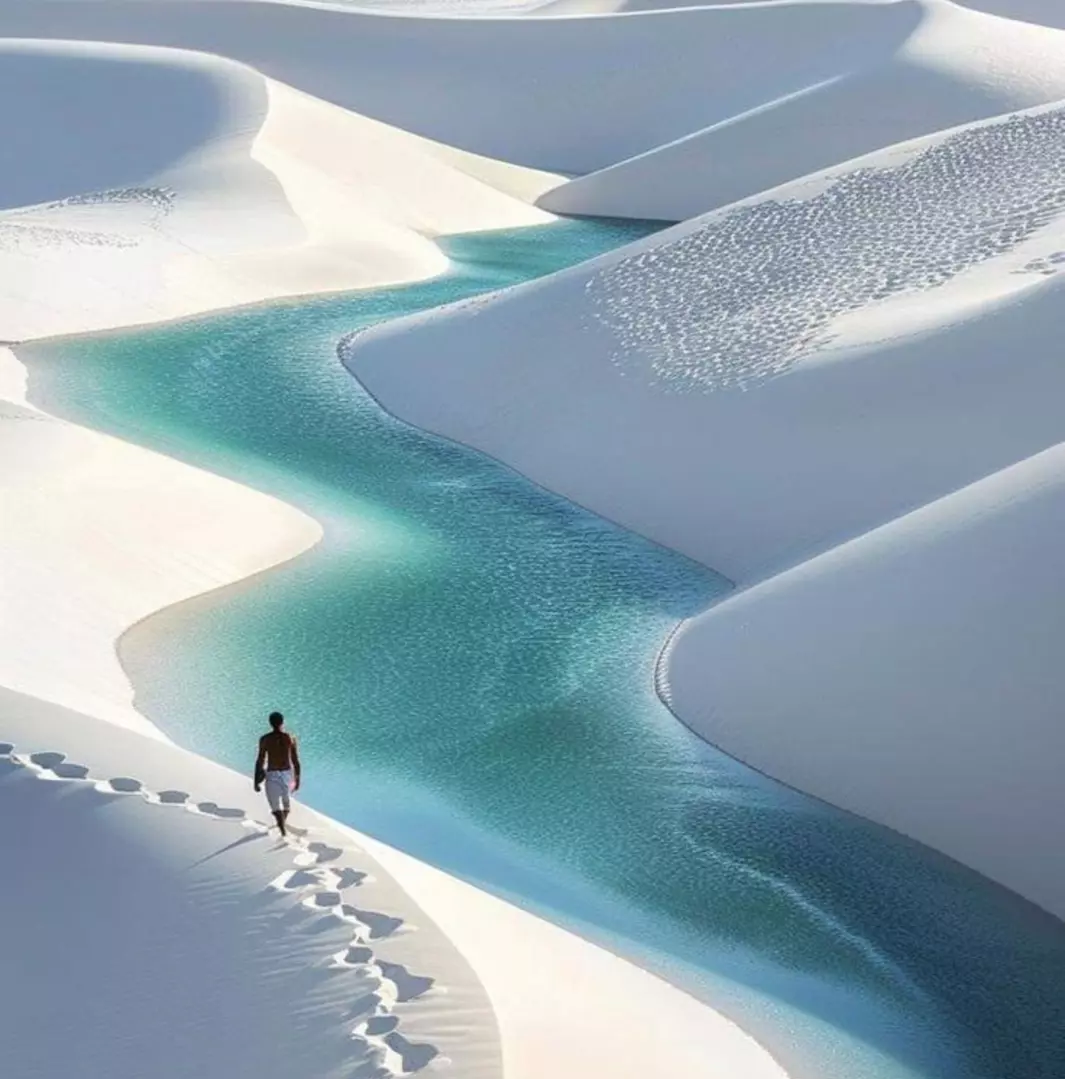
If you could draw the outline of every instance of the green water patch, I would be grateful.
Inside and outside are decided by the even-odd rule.
[[[317,808],[417,855],[543,910],[665,972],[731,1011],[797,1074],[829,1076],[1054,1076],[1065,1066],[1065,927],[1016,897],[920,846],[770,782],[697,740],[672,717],[654,693],[654,661],[672,626],[728,593],[720,576],[561,500],[478,453],[412,429],[385,414],[338,362],[337,341],[360,327],[547,273],[646,234],[652,225],[571,221],[549,227],[451,239],[452,272],[416,285],[245,309],[149,329],[53,342],[19,350],[31,369],[31,396],[52,411],[273,493],[312,514],[326,530],[320,546],[274,571],[161,612],[127,634],[120,649],[143,712],[181,744],[246,771],[267,711],[281,708],[300,737],[308,778],[302,796]]]

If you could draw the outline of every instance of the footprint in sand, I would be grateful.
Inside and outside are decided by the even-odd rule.
[[[117,777],[100,781],[95,784],[95,789],[103,793],[129,794],[143,792],[143,784],[138,780],[128,777]]]
[[[376,940],[394,935],[404,924],[404,919],[377,912],[358,909],[350,905],[343,905],[342,916],[351,921],[355,921],[366,929],[367,937],[371,940]]]
[[[353,1032],[353,1038],[365,1048],[366,1055],[363,1067],[352,1075],[358,1077],[401,1077],[418,1071],[439,1056],[436,1048],[429,1044],[414,1044],[396,1031],[392,1031],[382,1036]]]
[[[321,871],[305,869],[286,871],[269,883],[268,888],[285,892],[293,892],[313,887],[320,887],[323,883],[323,875]]]
[[[340,858],[344,853],[341,848],[333,847],[322,842],[312,842],[293,859],[295,865],[305,867],[324,864]]]
[[[436,985],[433,978],[413,974],[403,965],[380,960],[366,942],[390,936],[404,926],[404,919],[343,904],[342,892],[372,880],[371,875],[353,868],[327,866],[343,856],[344,850],[319,841],[308,844],[297,838],[307,836],[308,829],[289,830],[297,834],[296,870],[285,872],[268,885],[278,891],[297,892],[312,888],[318,890],[300,901],[302,906],[336,918],[356,927],[351,945],[331,957],[331,966],[345,969],[372,980],[378,988],[357,1000],[349,1016],[360,1018],[352,1030],[352,1039],[362,1047],[365,1056],[355,1076],[398,1077],[418,1072],[434,1060],[445,1061],[432,1044],[412,1042],[397,1031],[400,1021],[393,1011],[395,1004],[419,998]],[[182,806],[190,812],[223,820],[239,820],[247,827],[265,830],[265,826],[248,818],[242,809],[223,807],[212,801],[192,803],[187,792],[171,789],[153,793],[134,777],[119,776],[100,780],[90,777],[88,767],[67,761],[66,754],[50,751],[18,756],[12,743],[0,742],[0,758],[32,771],[41,779],[64,781],[90,780],[98,792],[109,794],[140,794],[149,804]]]
[[[325,871],[335,889],[341,891],[358,886],[364,883],[368,877],[367,873],[348,867],[337,869],[329,868]]]
[[[192,811],[207,816],[231,820],[242,819],[246,816],[244,809],[228,807],[221,807],[216,802],[207,801],[194,804],[188,804],[188,808]]]
[[[423,1068],[439,1055],[436,1048],[430,1044],[424,1043],[413,1043],[397,1031],[392,1031],[383,1037],[383,1040],[400,1059],[402,1073],[407,1074],[415,1072]]]
[[[372,1017],[356,1026],[353,1033],[357,1035],[381,1037],[394,1031],[398,1025],[399,1019],[394,1015],[381,1015]]]
[[[364,967],[372,963],[374,959],[373,949],[360,943],[351,945],[347,948],[335,954],[332,958],[332,966],[341,968]]]
[[[40,752],[29,755],[29,762],[38,769],[37,775],[42,779],[55,780],[82,780],[88,777],[89,769],[85,766],[68,762],[64,754],[56,752]]]
[[[397,995],[397,1001],[402,1002],[410,1001],[422,996],[434,987],[435,980],[427,976],[414,975],[402,964],[390,963],[379,959],[377,962],[385,977],[396,987]]]
[[[333,911],[341,907],[341,898],[339,892],[332,890],[327,890],[310,895],[302,901],[303,905],[313,910]]]
[[[188,801],[190,797],[188,793],[177,790],[165,790],[157,793],[146,791],[144,793],[147,800],[152,803],[166,805],[185,805]]]

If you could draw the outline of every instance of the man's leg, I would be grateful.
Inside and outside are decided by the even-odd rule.
[[[286,836],[285,821],[288,803],[287,788],[279,781],[277,776],[268,774],[265,783],[265,791],[267,800],[282,837]]]

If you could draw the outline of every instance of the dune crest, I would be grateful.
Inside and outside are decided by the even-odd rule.
[[[945,0],[907,1],[889,4],[855,4],[874,30],[863,53],[852,41],[836,42],[821,29],[825,14],[816,3],[794,5],[808,20],[792,27],[793,20],[767,18],[768,29],[787,35],[795,51],[823,56],[822,70],[802,84],[775,85],[767,75],[769,57],[749,51],[750,70],[744,76],[752,89],[764,85],[764,92],[741,109],[683,137],[563,184],[541,196],[540,205],[557,213],[595,214],[681,220],[721,207],[792,180],[902,142],[967,123],[1065,99],[1065,33],[964,10]],[[738,22],[743,7],[723,8],[721,47],[745,48],[727,24],[730,15]]]
[[[387,1076],[640,1076],[663,1069],[678,1077],[784,1076],[766,1052],[712,1010],[645,971],[555,926],[296,804],[288,843],[267,834],[265,805],[245,778],[174,746],[0,687],[0,806],[24,823],[19,872],[0,884],[0,919],[21,931],[7,940],[7,959],[23,976],[18,997],[6,998],[0,1024],[9,1070],[34,1075],[140,1075]],[[41,1015],[48,1015],[52,1038],[40,1039]],[[78,964],[70,965],[71,940],[78,941]],[[582,995],[579,1009],[560,988]],[[57,969],[66,993],[56,994]]]
[[[1061,105],[1052,104],[914,140],[725,207],[572,270],[488,298],[371,329],[345,347],[345,363],[383,403],[405,419],[488,452],[553,490],[707,564],[747,590],[694,624],[662,667],[678,715],[720,747],[807,791],[897,828],[962,860],[1056,912],[1065,911],[1065,884],[1040,845],[1025,847],[1060,811],[1059,787],[1038,763],[1056,759],[1055,711],[1065,686],[1051,650],[1059,568],[1040,540],[1058,512],[1054,503],[1014,520],[1034,549],[1022,567],[1010,558],[1001,584],[1017,603],[1000,622],[966,595],[985,586],[959,570],[983,558],[987,575],[998,575],[996,542],[980,533],[983,510],[961,520],[965,538],[932,556],[894,521],[996,474],[1026,500],[1026,462],[1065,439],[1057,402],[1065,388],[1057,348],[1065,257],[1065,144]],[[807,657],[808,650],[748,628],[744,596],[768,596],[818,566],[826,603],[854,581],[829,571],[839,544],[882,532],[893,539],[899,575],[890,580],[867,558],[863,610],[832,620],[809,591],[788,591],[788,607],[764,604],[818,659],[781,682],[766,678],[774,656]],[[942,583],[941,612],[921,605],[943,560],[964,550],[973,558]],[[1016,747],[1000,758],[1026,785],[995,784],[997,731],[1008,714]],[[730,677],[712,657],[746,657]],[[903,660],[918,639],[925,645],[921,667]],[[861,649],[860,656],[835,648],[837,632]],[[892,604],[895,590],[914,604],[903,617]],[[1013,671],[990,687],[975,672]],[[961,688],[969,664],[982,695]]]
[[[0,271],[6,283],[0,338],[15,340],[168,318],[275,297],[405,281],[440,273],[448,263],[432,240],[440,234],[537,223],[551,218],[493,183],[536,194],[551,180],[534,173],[464,155],[302,94],[237,63],[197,53],[148,46],[0,40],[0,87],[25,104],[0,118],[0,136],[21,165],[0,178]],[[41,139],[41,131],[62,132],[62,137]]]

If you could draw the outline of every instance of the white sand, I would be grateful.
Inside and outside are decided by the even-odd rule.
[[[719,745],[791,783],[900,829],[982,870],[1055,912],[1065,912],[1065,886],[1049,831],[1063,809],[1060,782],[1045,762],[1060,760],[1060,710],[1065,680],[1059,660],[1061,569],[1047,544],[1060,508],[1031,494],[1061,464],[1057,456],[1029,472],[1019,464],[1062,442],[1060,336],[1065,260],[1065,198],[1061,196],[1065,102],[1011,114],[886,148],[691,221],[594,262],[481,301],[391,323],[357,338],[346,362],[384,404],[409,421],[480,448],[562,494],[717,569],[744,587],[767,582],[709,615],[682,638],[684,668],[666,667],[679,716]],[[871,530],[883,532],[895,573],[879,570],[870,544],[860,572],[840,569],[833,548]],[[991,65],[968,88],[975,99],[1030,73]],[[935,504],[960,489],[1000,473],[987,503]],[[1065,37],[1049,30],[1036,32],[1065,72]],[[902,529],[887,524],[924,505],[930,516]],[[960,538],[931,541],[943,514]],[[939,7],[963,31],[976,16]],[[994,512],[1016,531],[985,526]]]
[[[1065,7],[1057,0],[957,0],[961,5],[976,10],[1016,20],[1024,20],[1031,23],[1061,28],[1065,28]]]
[[[666,659],[674,709],[696,730],[757,767],[941,849],[1065,918],[1065,864],[1056,857],[1065,805],[1061,773],[1065,742],[1061,713],[1065,692],[1060,643],[1065,639],[1065,444],[1059,444],[739,594],[684,627]]]
[[[592,17],[388,18],[339,5],[295,5],[258,0],[212,0],[214,18],[203,19],[199,0],[0,0],[0,35],[97,39],[187,48],[227,56],[307,93],[419,134],[495,158],[568,174],[600,170],[857,68],[876,67],[901,46],[936,0],[778,0]],[[958,49],[939,89],[951,94],[997,95],[993,88],[965,85],[982,70],[994,79],[1002,69]],[[908,134],[924,131],[911,116]],[[948,108],[925,100],[925,108]]]
[[[1065,96],[1058,32],[957,7],[948,0],[805,0],[677,6],[607,15],[550,17],[549,7],[528,18],[389,18],[336,4],[287,5],[263,0],[213,0],[215,18],[202,19],[199,0],[0,0],[0,35],[94,38],[200,50],[230,57],[315,96],[448,144],[537,168],[582,176],[546,197],[542,205],[565,212],[633,214],[673,220],[699,213],[895,142]]]
[[[247,780],[167,744],[135,710],[113,646],[124,628],[151,611],[295,556],[318,539],[318,525],[278,500],[39,412],[24,401],[24,374],[11,352],[0,348],[0,609],[0,742],[0,793],[7,819],[21,822],[19,870],[0,882],[0,921],[10,929],[5,961],[22,974],[17,994],[4,995],[0,1026],[8,1071],[40,1075],[501,1075],[549,1077],[784,1075],[766,1052],[711,1009],[599,947],[376,844],[368,857],[351,833],[300,807],[295,818],[311,827],[310,850],[273,847],[247,815],[264,816]],[[0,89],[19,106],[0,117],[0,135],[20,166],[0,176],[0,334],[7,340],[153,320],[271,296],[423,277],[444,268],[434,235],[548,220],[528,203],[557,178],[474,157],[357,116],[227,60],[157,48],[8,40],[0,45]],[[77,21],[99,15],[148,26],[175,10],[192,38],[230,24],[276,58],[333,45],[317,17],[244,34],[244,8],[267,21],[288,18],[281,4],[0,5],[0,34],[22,19],[47,34],[77,35]],[[381,866],[395,867],[402,891]]]
[[[421,278],[444,271],[448,262],[431,239],[442,234],[531,224],[551,219],[508,190],[533,198],[552,178],[461,154],[319,101],[232,62],[197,54],[145,47],[0,41],[0,90],[24,103],[0,116],[0,137],[20,167],[0,175],[0,338],[11,340],[149,321],[286,295],[360,287]],[[55,139],[41,139],[41,131],[56,131]]]
[[[447,938],[354,836],[300,807],[292,815],[301,835],[287,845],[266,830],[267,806],[246,779],[202,758],[90,717],[0,688],[0,808],[19,833],[18,858],[0,884],[0,916],[6,929],[4,971],[19,974],[17,992],[5,992],[0,1017],[6,1076],[388,1076],[419,1069],[421,1075],[500,1076],[500,1046],[493,1009],[476,975]]]
[[[1053,346],[1062,285],[1055,253],[1065,249],[1065,198],[1045,203],[1058,189],[1065,110],[1056,106],[894,148],[681,225],[561,273],[502,293],[373,327],[356,339],[347,364],[382,402],[410,421],[498,456],[546,486],[714,568],[740,584],[756,580],[1055,443],[1063,430],[1055,403],[1063,381]]]
[[[362,337],[349,364],[396,413],[487,450],[561,491],[752,586],[686,628],[663,663],[675,708],[698,731],[772,773],[936,845],[1063,914],[1065,889],[1050,828],[1065,808],[1053,767],[1063,751],[1055,711],[1065,687],[1053,646],[1061,640],[1062,378],[1057,361],[1065,232],[1053,195],[1062,167],[1055,101],[1065,97],[1065,34],[968,13],[942,0],[734,3],[576,17],[577,0],[521,18],[409,18],[393,18],[326,5],[186,0],[0,0],[0,36],[94,40],[0,42],[1,136],[19,167],[0,175],[0,338],[7,340],[147,321],[263,298],[425,277],[445,267],[434,236],[548,220],[532,203],[668,217],[749,200],[613,255],[496,298],[390,326]],[[44,415],[24,404],[19,364],[0,348],[0,607],[0,720],[0,801],[27,829],[20,872],[0,883],[10,962],[27,973],[24,991],[0,1010],[7,1065],[25,1073],[331,1075],[380,1070],[461,1076],[778,1076],[779,1066],[730,1022],[650,974],[487,894],[298,807],[316,849],[271,848],[248,817],[262,815],[246,780],[168,744],[136,713],[113,647],[119,632],[150,611],[294,556],[318,539],[318,525],[270,497]],[[973,0],[1004,13],[1032,18],[1036,0]],[[590,176],[572,182],[470,153]],[[279,1040],[271,1006],[297,1017]],[[980,121],[947,141],[942,128]]]
[[[753,1040],[742,1035],[735,1025],[687,995],[606,950],[593,947],[559,927],[404,854],[363,837],[364,846],[426,910],[476,972],[494,1008],[502,1042],[505,1075],[533,1079],[550,1075],[593,1077],[773,1077],[786,1075]],[[564,1046],[545,1047],[545,1033],[562,1036]]]
[[[925,0],[924,4],[900,3],[794,4],[783,10],[762,6],[729,6],[716,10],[721,23],[713,40],[722,57],[707,61],[734,83],[738,76],[723,59],[741,56],[746,95],[741,108],[730,108],[727,94],[711,91],[724,106],[712,121],[682,138],[574,180],[544,195],[540,204],[558,213],[593,214],[681,220],[721,207],[795,178],[912,138],[1016,110],[1065,99],[1065,33],[962,10],[945,0]],[[809,71],[799,78],[779,57],[789,52],[805,56]]]
[[[160,608],[272,566],[315,544],[322,533],[317,523],[280,501],[146,450],[51,417],[0,397],[0,518],[3,522],[0,568],[0,608],[12,614],[0,621],[0,685],[70,706],[141,731],[156,732],[132,707],[132,691],[115,653],[115,641],[130,625]],[[9,350],[0,350],[0,396],[15,364]]]

